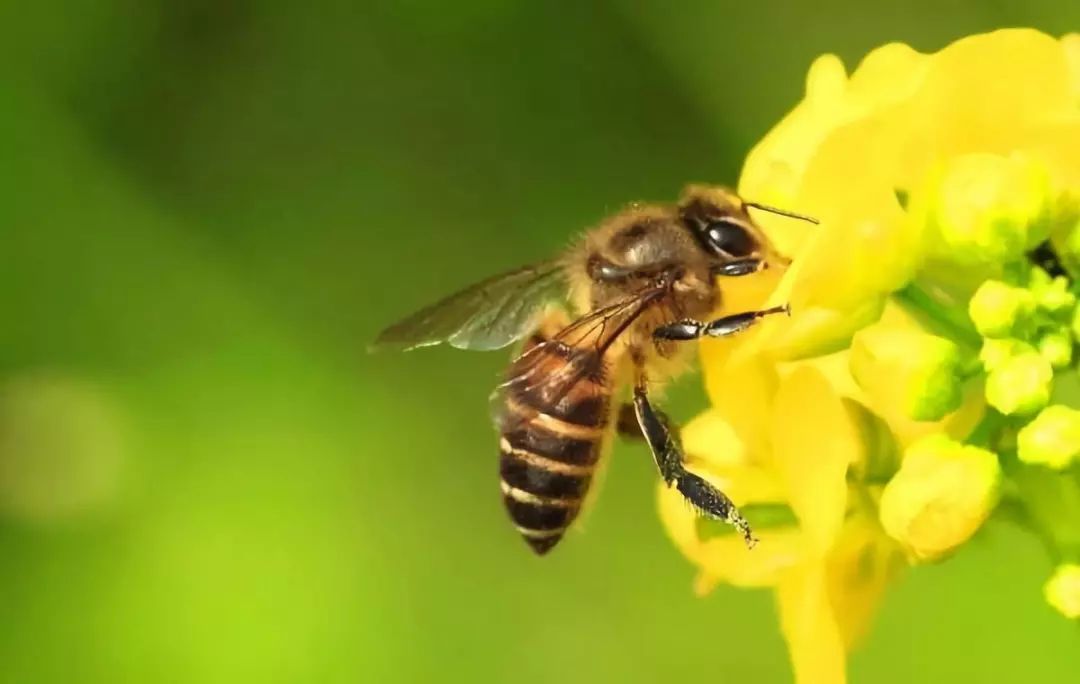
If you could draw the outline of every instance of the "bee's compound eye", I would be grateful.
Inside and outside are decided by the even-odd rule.
[[[707,225],[704,230],[707,242],[715,250],[731,257],[740,258],[749,256],[755,252],[758,247],[757,242],[748,230],[737,222],[723,219]]]

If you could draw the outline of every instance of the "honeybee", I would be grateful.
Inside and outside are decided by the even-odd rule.
[[[751,276],[765,268],[786,266],[788,261],[779,254],[748,210],[757,209],[813,222],[809,217],[746,201],[725,187],[690,185],[675,205],[633,205],[603,221],[560,257],[491,277],[420,311],[381,332],[373,347],[408,349],[444,343],[460,349],[495,350],[525,340],[496,393],[502,499],[516,529],[536,554],[545,554],[555,546],[578,515],[607,445],[617,430],[646,440],[664,482],[679,491],[700,514],[732,524],[751,547],[756,540],[748,523],[725,493],[685,468],[683,455],[671,421],[650,400],[650,388],[682,371],[690,346],[683,343],[705,337],[722,337],[743,331],[765,316],[789,312],[786,305],[708,319],[721,303],[720,278]],[[629,386],[629,401],[617,406],[623,386]]]

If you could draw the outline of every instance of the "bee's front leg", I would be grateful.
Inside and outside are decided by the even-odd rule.
[[[721,276],[734,277],[748,275],[755,273],[768,268],[768,263],[764,260],[756,258],[741,258],[715,266],[711,270],[713,276]]]
[[[668,486],[674,486],[698,511],[707,516],[728,522],[741,532],[748,547],[752,547],[758,541],[753,535],[750,525],[727,496],[704,479],[685,469],[682,449],[665,415],[653,407],[647,396],[645,377],[641,374],[634,390],[633,405],[639,428],[651,450],[661,475]]]
[[[705,336],[712,337],[721,337],[741,332],[763,317],[771,314],[782,313],[791,314],[787,304],[762,310],[746,312],[725,316],[709,322],[687,319],[678,321],[658,327],[653,333],[654,339],[664,341],[685,341],[698,339]]]

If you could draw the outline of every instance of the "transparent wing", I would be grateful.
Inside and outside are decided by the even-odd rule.
[[[649,288],[608,306],[593,311],[571,323],[549,339],[527,347],[512,364],[507,379],[497,390],[493,397],[500,405],[507,394],[518,395],[525,394],[537,397],[546,405],[557,406],[585,378],[595,378],[605,370],[605,355],[610,347],[638,318],[662,304],[666,288]],[[513,421],[521,419],[500,411],[497,421],[503,430],[513,429]]]
[[[502,348],[520,339],[529,332],[539,311],[550,301],[565,300],[567,285],[562,267],[558,262],[548,262],[500,274],[467,288],[417,312],[380,333],[372,345],[373,349],[397,349],[406,350],[445,342],[456,348],[472,350],[490,350]]]

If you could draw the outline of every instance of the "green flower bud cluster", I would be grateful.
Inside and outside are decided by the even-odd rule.
[[[1079,288],[1061,269],[1080,268],[1080,197],[1063,192],[1044,164],[1024,155],[972,154],[957,156],[938,168],[912,202],[913,220],[924,222],[928,260],[925,264],[925,288],[916,280],[900,294],[900,301],[919,318],[932,318],[926,336],[910,331],[900,336],[867,329],[856,335],[851,344],[851,372],[862,389],[875,396],[888,386],[905,416],[922,421],[942,419],[961,405],[964,382],[984,373],[985,402],[1002,414],[1028,420],[1054,401],[1055,372],[1073,373],[1080,330]],[[973,344],[981,344],[977,361],[971,358]],[[957,314],[967,301],[967,317]]]
[[[938,173],[930,202],[931,210],[928,219],[937,237],[936,252],[947,260],[962,264],[1001,263],[1046,239],[1048,233],[1050,178],[1045,166],[1022,156],[1004,156],[992,154],[970,154],[954,158]]]
[[[907,552],[910,562],[933,562],[945,558],[972,537],[995,510],[1003,492],[1008,492],[1057,559],[1066,561],[1045,587],[1048,602],[1069,618],[1080,616],[1080,448],[1080,230],[1080,200],[1062,194],[1039,166],[1016,156],[972,155],[951,160],[915,204],[927,229],[930,257],[914,281],[893,297],[918,325],[884,319],[855,333],[849,349],[849,371],[869,405],[884,416],[940,422],[939,429],[907,443],[878,500],[879,519],[885,532]]]
[[[1031,416],[1046,407],[1051,399],[1055,370],[1069,369],[1074,363],[1074,348],[1078,339],[1076,320],[1080,320],[1076,286],[1063,274],[1053,278],[1042,267],[1016,265],[1006,270],[1007,280],[990,279],[982,283],[970,299],[967,312],[983,340],[980,359],[987,374],[986,399],[991,406],[1006,415]]]

